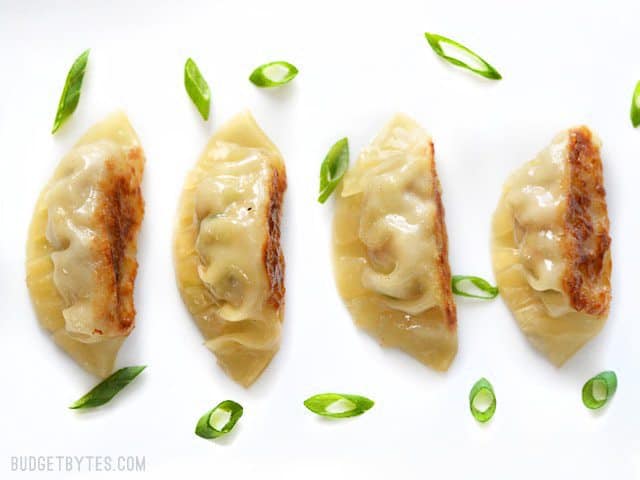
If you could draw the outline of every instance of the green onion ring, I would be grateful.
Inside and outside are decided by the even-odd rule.
[[[225,400],[212,409],[205,413],[199,420],[196,426],[195,434],[203,438],[210,439],[217,438],[226,434],[231,431],[242,416],[243,412],[243,407],[235,401],[229,400]],[[225,424],[218,429],[213,423],[213,416],[220,411],[223,411],[229,415],[229,417]]]
[[[255,85],[262,88],[277,87],[288,83],[295,78],[299,71],[295,66],[288,62],[284,61],[274,61],[259,66],[250,75],[249,80]]]
[[[362,414],[374,406],[374,401],[364,396],[350,394],[332,393],[325,393],[312,396],[304,401],[304,406],[312,412],[322,416],[334,418],[343,418],[357,416]],[[332,411],[331,407],[341,404],[337,411]]]
[[[502,77],[499,72],[484,59],[470,49],[459,43],[449,38],[433,33],[426,32],[425,36],[430,46],[435,53],[442,58],[452,64],[463,68],[489,79],[496,80],[500,80]],[[446,54],[442,46],[443,44],[451,46],[455,50],[462,54],[463,59],[466,54],[474,59],[480,64],[479,68],[468,64],[463,60]]]
[[[496,397],[491,384],[487,379],[483,377],[475,383],[470,392],[469,397],[469,404],[471,413],[477,421],[484,423],[490,420],[494,415],[496,408]],[[484,395],[489,397],[489,404],[487,408],[483,410],[476,408],[475,403],[479,396]]]
[[[589,379],[584,385],[582,391],[582,399],[585,406],[590,409],[598,409],[604,406],[615,393],[617,389],[617,377],[614,371],[604,371]],[[603,396],[598,395],[598,390],[602,390]]]

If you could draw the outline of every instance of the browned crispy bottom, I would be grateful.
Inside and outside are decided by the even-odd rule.
[[[284,279],[285,268],[284,257],[280,243],[281,234],[280,229],[283,196],[287,186],[286,175],[283,169],[274,168],[270,190],[270,202],[267,210],[268,234],[263,249],[263,259],[269,282],[270,291],[268,301],[276,310],[280,309],[283,305],[285,292]]]
[[[565,234],[563,246],[567,260],[567,266],[563,280],[564,291],[569,295],[571,305],[576,311],[598,316],[608,314],[611,296],[610,281],[611,266],[609,224],[603,179],[602,165],[598,146],[593,143],[592,134],[587,127],[579,127],[569,130],[568,160],[569,168],[567,209],[565,215]]]
[[[138,266],[135,256],[137,248],[137,236],[144,213],[144,204],[140,188],[141,176],[144,159],[142,149],[138,147],[129,151],[126,165],[123,167],[109,159],[106,163],[107,172],[102,179],[99,188],[101,194],[98,205],[98,237],[96,241],[96,253],[99,259],[95,273],[101,287],[100,296],[107,301],[95,303],[103,309],[102,316],[106,318],[116,335],[126,335],[134,328],[135,310],[133,300],[133,289]],[[97,329],[93,332],[98,335],[105,333]]]
[[[432,159],[431,170],[434,195],[436,205],[435,226],[434,230],[435,232],[438,255],[438,259],[437,263],[439,272],[440,286],[442,293],[443,311],[449,330],[455,330],[457,323],[456,307],[453,297],[451,285],[451,275],[448,257],[448,239],[444,217],[444,209],[441,197],[441,187],[436,169],[434,147],[432,141],[430,144]]]

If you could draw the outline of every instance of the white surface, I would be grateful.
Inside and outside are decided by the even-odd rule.
[[[167,472],[192,474],[183,478],[208,478],[223,473],[263,478],[432,478],[633,478],[640,475],[638,352],[637,292],[639,216],[637,212],[640,132],[631,129],[628,112],[632,90],[640,75],[637,46],[638,3],[587,1],[560,2],[454,1],[317,2],[281,1],[132,2],[0,1],[0,222],[0,432],[0,478],[11,478],[10,455],[145,455],[149,479]],[[330,263],[331,201],[323,206],[315,201],[320,162],[331,144],[343,135],[350,138],[352,160],[396,110],[410,114],[433,134],[444,195],[452,271],[492,277],[489,252],[489,223],[505,177],[536,153],[561,129],[584,122],[601,136],[613,242],[614,266],[612,312],[604,331],[560,370],[553,367],[529,346],[502,302],[476,303],[458,300],[460,351],[447,375],[438,374],[398,351],[384,349],[354,327],[336,292]],[[38,193],[65,152],[85,129],[116,108],[124,108],[138,132],[148,159],[144,182],[147,211],[140,239],[139,274],[136,286],[137,326],[119,355],[118,366],[145,363],[149,369],[108,407],[83,415],[65,408],[95,382],[59,350],[37,324],[24,281],[24,251],[27,228]],[[181,303],[175,284],[171,255],[173,220],[183,179],[216,127],[240,109],[249,108],[286,158],[289,181],[283,224],[287,271],[287,309],[281,350],[257,384],[245,391],[223,375]],[[499,82],[486,81],[439,61],[423,39],[424,30],[451,36],[483,55],[505,78]],[[326,422],[305,411],[301,400],[322,390],[362,393],[376,400],[376,406],[362,417],[339,422]],[[74,58],[86,47],[93,48],[78,110],[56,136],[49,134],[65,75]],[[192,432],[199,415],[226,397],[242,402],[246,412],[235,432],[216,444],[197,438]],[[619,391],[605,411],[593,415],[581,404],[580,391],[584,380],[603,369],[617,370]],[[212,119],[204,124],[183,89],[183,64],[188,55],[195,59],[212,88]],[[246,80],[253,67],[277,58],[293,62],[301,71],[293,83],[279,90],[259,90]],[[492,380],[499,400],[496,415],[489,425],[478,425],[468,412],[468,389],[482,375]]]

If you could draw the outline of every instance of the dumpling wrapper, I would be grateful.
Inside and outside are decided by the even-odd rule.
[[[555,365],[560,366],[601,330],[607,318],[611,297],[610,277],[611,265],[609,226],[600,152],[600,141],[584,126],[565,131],[556,136],[547,148],[511,175],[507,181],[493,220],[493,265],[501,294],[529,341]]]
[[[280,244],[280,222],[282,201],[286,185],[285,165],[280,152],[259,127],[248,111],[232,118],[214,134],[194,168],[187,177],[178,209],[174,243],[174,254],[177,282],[183,300],[206,340],[205,344],[216,356],[220,366],[235,381],[245,386],[251,385],[267,366],[279,347],[284,309],[284,259]]]
[[[363,150],[354,166],[346,173],[336,200],[334,223],[334,270],[338,289],[356,324],[377,338],[382,345],[400,348],[435,370],[446,371],[457,353],[456,309],[452,294],[447,239],[440,184],[437,176],[432,139],[416,122],[404,115],[397,114],[384,128],[371,145]]]
[[[39,322],[50,332],[55,342],[86,370],[103,378],[112,372],[116,356],[124,340],[134,327],[135,315],[133,291],[137,268],[137,236],[144,212],[144,205],[140,188],[145,160],[139,141],[125,114],[118,111],[92,127],[62,160],[37,201],[27,240],[27,284]]]

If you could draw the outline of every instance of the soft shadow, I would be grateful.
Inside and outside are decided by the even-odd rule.
[[[477,299],[456,295],[455,298],[455,302],[457,307],[470,308],[487,308],[491,304],[498,301],[498,297],[491,299]]]
[[[298,87],[295,79],[288,84],[283,85],[278,87],[262,88],[256,87],[264,94],[263,96],[269,103],[276,104],[282,104],[286,102],[290,102],[292,98],[296,96],[298,91]]]
[[[477,420],[476,420],[470,412],[469,414],[476,427],[486,430],[488,430],[493,422],[493,418],[484,423]]]
[[[313,414],[316,418],[316,423],[326,425],[334,425],[347,424],[352,422],[364,415],[366,415],[370,412],[365,412],[362,414],[357,416],[340,418],[335,418],[322,416],[311,412],[307,412]]]
[[[604,406],[598,409],[590,409],[586,407],[583,407],[589,410],[589,414],[594,418],[599,418],[605,416],[610,407],[609,408],[610,403],[614,400],[615,394]]]
[[[238,434],[237,432],[242,429],[241,422],[241,418],[239,421],[230,432],[222,436],[215,439],[211,439],[210,442],[226,447],[232,445],[235,439]]]
[[[444,65],[454,73],[465,76],[469,79],[468,81],[477,85],[491,85],[493,89],[495,86],[503,81],[503,79],[491,79],[481,76],[481,75],[465,69],[465,68],[456,66],[443,59],[438,57],[439,62]]]

